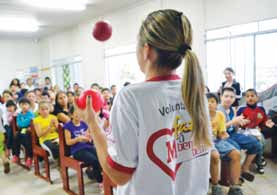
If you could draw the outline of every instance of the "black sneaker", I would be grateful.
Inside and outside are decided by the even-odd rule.
[[[263,158],[260,164],[261,166],[265,167],[267,165],[267,161]]]
[[[96,178],[95,179],[95,174],[93,170],[94,169],[87,168],[85,171],[85,172],[90,180],[95,180]]]
[[[243,177],[241,175],[239,179],[239,184],[240,186],[245,182]]]
[[[101,171],[95,171],[95,178],[97,182],[98,183],[102,183],[103,181],[103,177]]]
[[[258,161],[260,162],[256,161],[256,166],[259,167],[265,167],[267,165],[267,161],[263,158],[260,160]]]
[[[243,193],[241,189],[242,188],[234,187],[230,187],[228,194],[229,195],[243,195]]]
[[[264,174],[265,171],[263,166],[257,166],[256,171],[260,174]]]
[[[212,185],[212,191],[211,195],[224,195],[223,191],[221,187],[222,186],[216,185]]]
[[[250,182],[254,181],[255,177],[254,175],[249,172],[243,172],[241,175],[243,178]]]

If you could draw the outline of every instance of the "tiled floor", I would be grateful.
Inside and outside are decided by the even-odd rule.
[[[52,167],[51,171],[54,182],[55,183],[51,185],[40,179],[34,176],[33,171],[26,171],[16,165],[12,165],[12,172],[8,175],[3,175],[2,166],[0,169],[0,195],[63,195],[67,194],[63,190],[59,173],[56,169]],[[263,175],[256,175],[255,181],[252,183],[247,182],[243,185],[244,195],[277,195],[277,164],[274,164],[272,161],[268,160],[268,164],[266,168],[266,173]],[[85,182],[86,195],[100,195],[101,192],[97,184],[90,181],[86,177]],[[77,190],[77,183],[75,175],[73,171],[70,172],[71,178],[71,183],[74,190]],[[228,189],[225,189],[227,195]]]
[[[3,175],[2,166],[0,169],[0,195],[66,195],[62,188],[62,183],[59,172],[54,165],[51,165],[51,175],[53,182],[51,185],[43,180],[33,175],[33,170],[27,171],[20,167],[16,165],[11,165],[11,173],[7,175]],[[85,191],[86,195],[100,195],[101,191],[98,186],[98,184],[91,181],[85,176]],[[70,180],[70,184],[74,191],[78,192],[78,188],[77,181],[74,170],[69,170]]]

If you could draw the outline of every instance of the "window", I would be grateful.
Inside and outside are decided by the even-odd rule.
[[[230,39],[231,49],[230,56],[231,54],[230,63],[231,67],[235,70],[236,74],[235,73],[236,81],[237,79],[240,83],[242,91],[246,90],[249,88],[253,88],[254,84],[254,60],[253,55],[254,57],[254,51],[253,36],[248,36],[244,37],[241,37]]]
[[[258,35],[256,38],[256,89],[259,91],[265,90],[277,82],[277,63],[276,59],[277,43],[277,33],[269,33],[271,34]]]
[[[277,19],[273,19],[269,20],[266,20],[259,22],[259,30],[261,31],[272,30],[277,29]]]
[[[130,45],[128,46],[120,47],[106,50],[105,53],[105,62],[107,73],[106,77],[107,79],[107,86],[110,86],[114,84],[121,88],[125,82],[129,82],[134,83],[141,82],[145,80],[145,76],[144,75],[141,71],[137,61],[136,52],[136,46],[134,45]],[[177,74],[181,77],[183,76],[184,66],[183,61],[182,63],[177,70]]]
[[[277,49],[277,19],[276,19],[262,21],[227,27],[220,29],[207,31],[206,36],[207,62],[207,70],[208,74],[207,83],[209,88],[214,92],[218,90],[221,84],[221,82],[225,80],[222,71],[227,67],[232,67],[236,73],[236,79],[241,85],[243,91],[249,88],[256,88],[258,92],[264,90],[275,83],[276,83],[277,73],[277,64],[274,58],[274,53]]]
[[[207,43],[207,76],[208,74],[207,84],[210,90],[214,92],[216,92],[219,88],[221,86],[221,82],[224,80],[223,75],[222,70],[223,72],[224,67],[230,65],[230,58],[229,60],[230,52],[230,42],[227,40],[220,40],[218,41],[212,41]]]
[[[111,49],[105,51],[105,62],[107,73],[107,81],[108,86],[110,86],[114,84],[121,88],[125,82],[135,83],[140,82],[144,80],[144,76],[140,69],[138,64],[137,61],[135,49],[136,45],[131,45],[129,46]]]
[[[80,72],[81,57],[77,56],[78,57],[69,58],[60,60],[56,60],[52,63],[54,64],[53,69],[55,81],[54,83],[56,83],[61,89],[65,90],[69,87],[72,87],[74,83],[77,83],[82,84]]]

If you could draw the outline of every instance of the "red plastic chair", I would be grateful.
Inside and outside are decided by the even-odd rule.
[[[68,193],[74,195],[83,195],[85,194],[84,190],[83,169],[84,168],[89,167],[86,164],[75,159],[74,159],[68,155],[68,149],[69,149],[66,144],[65,139],[64,129],[60,126],[58,131],[59,135],[60,160],[61,172],[63,184],[63,189]],[[71,190],[69,184],[68,168],[74,169],[77,172],[78,182],[79,193],[77,193]]]
[[[51,184],[53,183],[51,180],[50,172],[49,159],[49,155],[47,151],[42,148],[39,144],[38,137],[36,134],[35,128],[32,120],[31,124],[30,129],[31,127],[32,145],[33,152],[34,166],[34,174],[39,177],[43,179]],[[40,156],[43,159],[44,163],[45,172],[46,172],[44,176],[40,171],[39,160]]]

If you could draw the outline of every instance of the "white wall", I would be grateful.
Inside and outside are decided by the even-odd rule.
[[[170,8],[177,9],[184,12],[191,21],[194,31],[194,35],[193,50],[198,54],[201,64],[205,67],[205,52],[204,35],[205,29],[209,29],[229,25],[243,23],[268,18],[276,17],[277,0],[188,0],[150,0],[130,7],[121,9],[111,13],[84,22],[74,27],[44,38],[39,41],[39,47],[31,41],[27,40],[23,41],[6,41],[0,40],[0,55],[1,59],[0,64],[1,67],[9,67],[0,73],[1,78],[5,81],[0,83],[0,87],[6,85],[5,82],[15,76],[15,70],[19,67],[41,66],[46,67],[52,64],[53,61],[78,55],[82,56],[81,73],[81,77],[87,88],[91,82],[98,82],[105,85],[105,75],[104,52],[105,48],[112,48],[136,43],[136,39],[139,27],[146,15],[152,11],[162,8]],[[95,22],[101,18],[110,21],[113,27],[113,35],[111,39],[105,43],[101,43],[94,40],[91,35],[92,28]]]
[[[206,25],[206,29],[211,29],[230,25],[247,23],[249,22],[277,17],[277,0],[205,0],[206,13],[205,20]]]
[[[182,11],[188,16],[192,23],[194,31],[194,37],[193,49],[199,56],[200,60],[204,65],[205,50],[203,38],[204,36],[204,13],[203,0],[150,0],[127,8],[123,8],[112,13],[100,17],[108,20],[113,26],[113,35],[111,39],[105,43],[101,43],[94,40],[91,35],[92,28],[94,24],[100,18],[95,18],[84,22],[74,27],[44,38],[39,41],[39,47],[33,42],[28,40],[22,41],[5,41],[9,46],[2,41],[0,44],[0,51],[4,50],[0,56],[4,59],[0,63],[1,66],[8,65],[9,69],[0,73],[5,82],[1,82],[1,86],[6,86],[10,79],[14,77],[16,72],[15,70],[19,68],[24,68],[32,66],[47,67],[51,66],[53,61],[78,55],[82,56],[81,73],[81,77],[86,88],[93,82],[98,82],[101,84],[105,84],[106,77],[104,59],[104,52],[105,48],[113,48],[136,43],[137,34],[140,26],[144,18],[152,11],[163,8],[173,8]]]
[[[144,18],[152,11],[163,8],[174,8],[184,12],[191,20],[194,30],[194,41],[193,48],[200,57],[200,61],[204,64],[205,59],[204,30],[204,5],[203,0],[151,0],[128,8],[124,8],[112,13],[102,16],[101,19],[106,19],[112,24],[113,30],[113,35],[111,39],[104,43],[97,42],[92,38],[91,33],[93,25],[100,17],[96,18],[60,33],[45,38],[40,41],[41,49],[42,64],[46,66],[55,60],[74,56],[75,55],[80,55],[83,59],[81,66],[81,76],[86,87],[93,82],[98,82],[101,84],[105,84],[105,75],[104,52],[105,48],[113,48],[132,44],[136,43],[137,34],[140,26]]]
[[[18,69],[26,68],[30,67],[37,66],[40,64],[40,46],[36,43],[31,40],[0,40],[0,92],[4,89],[8,88],[10,81],[17,76],[16,73]]]
[[[193,31],[193,42],[192,49],[197,55],[205,73],[205,45],[204,41],[205,35],[205,17],[204,12],[205,14],[204,0],[165,0],[163,6],[164,4],[163,8],[178,9],[176,10],[182,11],[184,15],[186,15],[189,19],[191,23]]]

